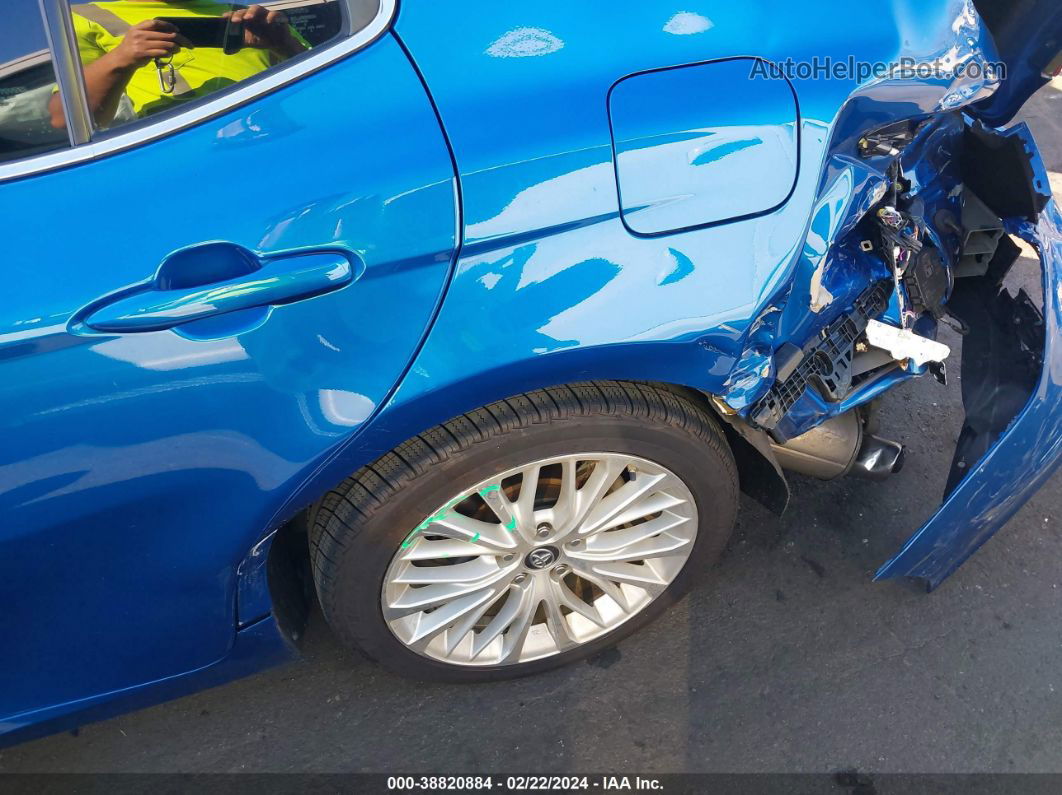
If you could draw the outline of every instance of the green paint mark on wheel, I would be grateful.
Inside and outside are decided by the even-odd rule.
[[[480,533],[477,532],[472,538],[470,541],[473,543],[477,542],[480,537]]]
[[[401,544],[401,548],[405,549],[412,545],[416,539],[417,534],[424,530],[432,524],[438,521],[442,521],[446,519],[451,509],[464,499],[461,495],[452,500],[436,513],[426,519],[411,532]],[[500,485],[495,485],[487,487],[479,492],[482,496],[494,491],[500,489]],[[473,540],[474,541],[479,538],[478,532]]]
[[[425,529],[433,523],[442,520],[446,518],[448,509],[454,504],[452,502],[439,512],[427,518],[410,533],[400,547],[404,549],[412,545],[418,533]]]
[[[489,493],[497,491],[500,491],[500,484],[494,484],[484,488],[479,491],[480,496],[486,498]]]
[[[517,523],[515,517],[513,517],[508,524],[505,525],[505,529],[510,532],[514,531]]]

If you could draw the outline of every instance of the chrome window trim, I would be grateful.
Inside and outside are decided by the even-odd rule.
[[[37,0],[52,60],[53,70],[60,93],[71,148],[90,142],[93,134],[92,118],[89,108],[82,64],[73,27],[68,0]]]
[[[219,98],[205,101],[186,111],[132,131],[70,148],[0,165],[0,182],[36,174],[90,161],[147,143],[182,130],[229,111],[289,84],[348,56],[370,44],[389,29],[397,7],[397,0],[379,0],[380,4],[377,14],[369,24],[354,34],[325,47],[290,66],[268,72],[261,78],[235,89]]]

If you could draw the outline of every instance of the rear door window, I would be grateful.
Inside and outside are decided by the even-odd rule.
[[[97,130],[112,129],[174,113],[303,59],[367,25],[379,12],[379,0],[271,0],[251,5],[207,0],[100,0],[88,3],[72,2],[70,8],[86,86],[90,113]],[[57,98],[52,100],[52,116],[63,115]]]

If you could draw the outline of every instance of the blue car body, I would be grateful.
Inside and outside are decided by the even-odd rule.
[[[682,385],[715,397],[728,421],[752,427],[779,377],[779,350],[816,339],[889,273],[867,252],[849,248],[858,226],[885,193],[896,161],[927,209],[952,208],[958,181],[949,147],[981,130],[1025,154],[1036,215],[1003,217],[1008,232],[1037,247],[1045,273],[1041,368],[1015,416],[1006,419],[938,511],[877,576],[920,577],[934,588],[1006,522],[1055,469],[1062,455],[1062,220],[1031,137],[1023,127],[997,133],[1044,78],[1028,54],[1062,26],[1058,9],[1043,1],[1033,11],[1038,33],[990,32],[972,0],[888,0],[866,15],[837,0],[806,4],[694,2],[677,9],[665,3],[465,3],[460,7],[410,0],[396,10],[385,2],[373,40],[311,74],[132,148],[89,152],[75,161],[27,174],[0,165],[0,200],[8,290],[0,308],[0,633],[0,734],[9,742],[216,684],[291,655],[281,527],[350,473],[428,427],[495,400],[540,387],[596,379],[630,379]],[[771,426],[775,440],[790,439],[926,370],[899,369],[836,402],[807,389]],[[786,72],[785,62],[850,61],[928,64],[943,58],[984,67],[945,77],[837,78]],[[859,146],[873,130],[917,119],[918,134],[902,153],[860,157]],[[220,274],[210,292],[183,285],[178,274],[199,268]],[[1010,69],[1002,82],[986,66],[1003,60]],[[769,79],[747,82],[757,64],[771,72]],[[883,317],[899,319],[895,297]]]

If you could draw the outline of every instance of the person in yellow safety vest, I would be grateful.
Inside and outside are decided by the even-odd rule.
[[[107,127],[113,121],[123,95],[129,99],[138,118],[180,105],[254,76],[276,64],[310,49],[304,39],[291,27],[282,13],[254,5],[247,7],[208,0],[103,0],[91,3],[70,6],[84,73],[89,109],[99,127]],[[228,54],[222,47],[195,46],[179,33],[179,27],[156,17],[225,18],[232,25],[242,24],[242,47]],[[62,104],[56,92],[49,104],[52,126],[65,127]]]

